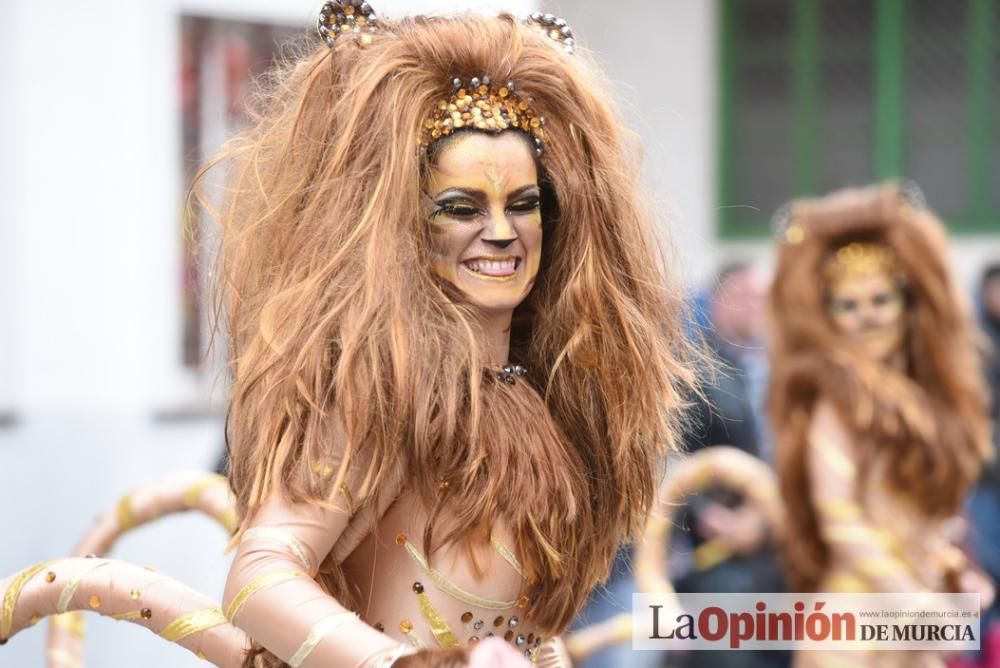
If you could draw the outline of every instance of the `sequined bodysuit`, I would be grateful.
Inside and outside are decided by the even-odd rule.
[[[310,504],[293,504],[275,494],[262,506],[241,543],[225,590],[224,607],[227,617],[275,655],[294,666],[369,666],[372,658],[402,642],[419,648],[452,647],[471,644],[489,636],[501,636],[529,660],[548,666],[562,665],[554,644],[546,642],[528,617],[528,588],[504,528],[495,528],[493,538],[475,549],[475,561],[485,577],[477,577],[465,546],[450,546],[437,550],[430,564],[420,549],[427,513],[418,499],[400,486],[401,492],[391,496],[382,509],[369,506],[354,515],[344,509],[322,509]],[[359,619],[351,619],[344,607],[323,591],[313,578],[321,561],[329,553],[340,564],[356,594]],[[307,659],[297,664],[292,660],[308,646]]]

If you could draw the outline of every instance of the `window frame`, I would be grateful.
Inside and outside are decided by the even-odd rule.
[[[1000,210],[992,209],[990,185],[991,166],[1000,172],[1000,164],[991,165],[991,161],[1000,161],[991,151],[1000,132],[1000,117],[991,117],[997,105],[991,94],[991,68],[1000,66],[1000,36],[995,34],[997,19],[993,0],[969,0],[965,38],[968,111],[964,151],[970,174],[965,213],[945,221],[949,231],[957,235],[1000,233]],[[874,144],[871,153],[874,176],[878,181],[905,176],[906,156],[905,127],[906,95],[906,0],[874,0],[873,5],[874,68],[873,77]],[[817,130],[817,109],[820,102],[819,74],[821,63],[821,0],[789,0],[791,15],[791,31],[789,42],[792,89],[792,122],[789,132],[792,172],[788,179],[793,188],[787,199],[822,194],[817,192],[822,139]],[[774,211],[756,211],[735,201],[735,135],[738,110],[733,103],[738,84],[735,58],[743,52],[738,41],[735,20],[737,0],[719,0],[718,61],[718,149],[716,227],[719,237],[725,240],[762,239],[770,235],[767,223]]]

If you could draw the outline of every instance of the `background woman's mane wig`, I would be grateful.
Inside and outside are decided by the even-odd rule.
[[[681,330],[682,293],[668,274],[647,200],[638,190],[638,163],[628,146],[634,143],[610,104],[609,88],[584,54],[571,56],[511,16],[382,21],[369,45],[342,38],[333,49],[316,42],[265,81],[256,103],[256,125],[230,143],[220,161],[229,167],[222,221],[220,303],[230,341],[234,382],[228,422],[232,484],[245,528],[266,495],[279,487],[290,499],[320,504],[341,502],[336,492],[345,476],[357,503],[375,503],[398,470],[432,510],[438,534],[424,536],[429,553],[444,542],[479,537],[500,519],[513,529],[524,564],[538,581],[535,621],[552,633],[566,628],[594,584],[606,577],[620,539],[636,534],[653,497],[658,459],[675,441],[681,398],[691,381],[688,346]],[[510,359],[529,368],[529,376],[510,388],[483,372],[487,356],[473,326],[474,313],[442,285],[432,271],[430,230],[421,215],[421,187],[428,157],[417,148],[420,126],[438,100],[448,96],[453,77],[484,76],[512,82],[548,120],[542,165],[544,245],[542,266],[533,292],[514,314]],[[320,581],[337,596],[349,596],[335,563],[326,563]],[[337,474],[323,476],[326,461]]]
[[[786,554],[793,586],[800,591],[812,590],[827,568],[829,555],[820,537],[810,498],[806,462],[806,438],[812,410],[818,400],[830,400],[856,439],[863,464],[888,457],[888,484],[929,518],[955,513],[988,452],[988,425],[973,328],[967,304],[953,285],[946,256],[947,242],[942,226],[930,211],[910,205],[896,184],[839,192],[824,198],[796,203],[786,236],[796,242],[781,246],[771,295],[772,361],[769,413],[778,442],[778,468],[793,527]],[[856,241],[884,244],[894,252],[906,288],[906,374],[895,373],[859,352],[838,333],[829,317],[821,266],[837,248]],[[861,465],[859,471],[872,471],[871,465]]]

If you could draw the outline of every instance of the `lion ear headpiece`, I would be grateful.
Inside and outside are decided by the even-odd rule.
[[[455,76],[450,82],[451,94],[443,97],[429,113],[422,125],[418,145],[427,150],[439,139],[459,130],[467,129],[496,134],[512,128],[521,130],[533,138],[536,154],[541,157],[545,134],[546,118],[532,110],[532,98],[517,96],[515,81],[495,82],[486,74],[466,80]],[[370,44],[373,37],[384,30],[370,4],[359,0],[330,0],[322,6],[317,24],[317,32],[331,49],[342,39],[351,39],[362,45]],[[541,33],[569,54],[573,53],[575,46],[574,33],[564,20],[553,15],[536,12],[522,20],[526,25]]]

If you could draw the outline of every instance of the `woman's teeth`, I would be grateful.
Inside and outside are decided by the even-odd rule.
[[[475,259],[467,261],[463,263],[470,271],[488,276],[508,276],[513,274],[516,269],[517,261],[516,257],[504,260],[495,260]]]

